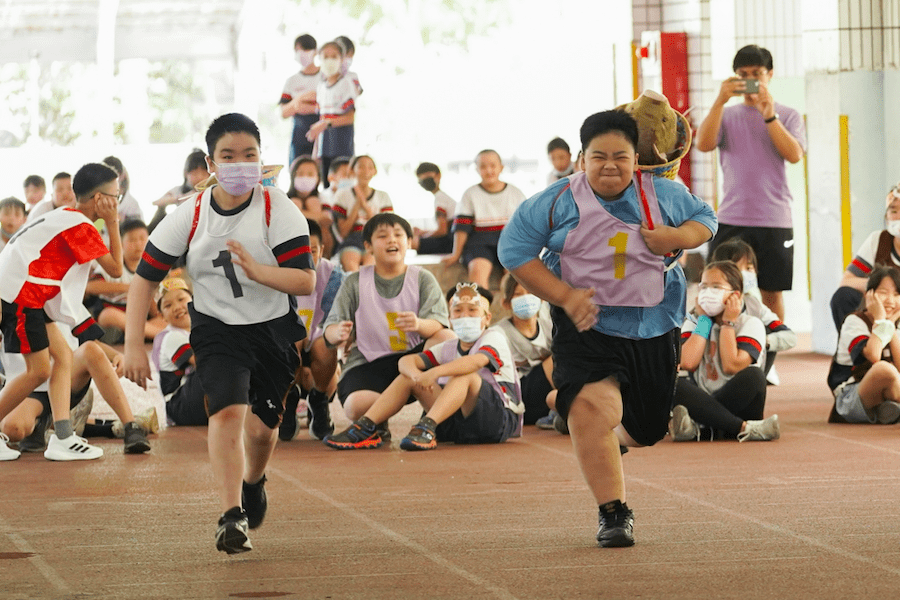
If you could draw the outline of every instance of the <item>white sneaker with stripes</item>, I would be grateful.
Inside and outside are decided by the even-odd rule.
[[[16,460],[20,455],[19,451],[8,447],[9,439],[4,433],[0,433],[0,461]]]
[[[73,434],[69,437],[62,440],[59,439],[55,433],[51,435],[46,451],[44,453],[45,458],[49,460],[60,461],[89,460],[100,458],[103,454],[103,450],[99,447],[90,445],[85,439]]]

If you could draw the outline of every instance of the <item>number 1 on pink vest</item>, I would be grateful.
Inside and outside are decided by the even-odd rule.
[[[624,279],[626,266],[626,251],[629,234],[624,232],[619,232],[608,240],[608,245],[615,249],[614,262],[614,275],[615,279]]]

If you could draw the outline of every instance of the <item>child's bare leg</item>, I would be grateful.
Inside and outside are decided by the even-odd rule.
[[[13,379],[8,380],[0,392],[0,419],[4,419],[30,394],[42,383],[50,377],[50,356],[48,348],[39,351],[23,355],[26,365],[26,371]]]
[[[100,313],[97,318],[97,321],[100,326],[104,328],[113,327],[124,330],[126,322],[125,312],[115,307],[105,307]]]
[[[360,266],[362,257],[360,252],[349,248],[341,252],[340,260],[342,268],[346,272],[358,271]]]
[[[624,479],[620,450],[620,441],[615,431],[622,418],[622,404],[619,383],[613,376],[600,381],[586,384],[578,394],[570,406],[568,420],[568,426],[578,461],[587,484],[599,505],[618,499],[626,503]]]
[[[72,388],[78,391],[88,384],[91,378],[96,383],[98,390],[103,398],[114,411],[121,421],[126,424],[135,420],[118,376],[104,351],[97,343],[92,341],[82,345],[74,352],[72,379]]]
[[[552,378],[553,368],[553,359],[552,354],[542,361],[541,366],[544,372],[545,377],[550,384],[553,389],[556,387],[554,383]]]
[[[359,390],[350,394],[344,403],[344,410],[345,414],[351,421],[355,421],[364,415],[375,403],[379,397],[380,393],[370,390]]]
[[[33,398],[27,398],[8,414],[0,423],[0,431],[8,437],[11,442],[16,442],[20,441],[32,433],[34,429],[35,421],[41,414],[43,410],[42,404],[37,400]]]
[[[891,364],[885,361],[881,361],[872,365],[871,369],[864,376],[858,387],[858,391],[863,405],[867,408],[873,408],[886,400],[900,402],[900,372]]]
[[[48,384],[48,393],[54,420],[56,422],[68,420],[70,415],[69,410],[71,399],[71,384],[73,357],[71,349],[60,331],[52,324],[47,324],[47,330],[49,341],[49,353],[53,363]]]
[[[483,380],[476,372],[451,378],[427,409],[427,416],[437,423],[441,423],[453,415],[456,411],[461,409],[464,416],[468,416],[475,408]]]
[[[248,410],[244,424],[245,466],[242,479],[248,483],[256,483],[263,477],[268,463],[276,446],[278,429],[269,429],[252,411]]]
[[[311,364],[310,367],[315,386],[315,388],[328,394],[334,390],[334,383],[337,366],[337,350],[326,348],[324,337],[320,337],[314,341],[310,349]]]
[[[469,281],[476,283],[483,288],[488,289],[493,265],[490,260],[483,258],[474,258],[467,264]]]
[[[218,486],[223,513],[235,506],[241,506],[242,481],[244,476],[245,461],[244,440],[244,423],[249,406],[240,404],[227,406],[209,417],[208,432],[208,448],[211,466]]]
[[[374,403],[366,412],[364,416],[370,419],[375,423],[382,423],[397,413],[405,406],[406,402],[413,390],[414,385],[411,379],[401,374],[389,385],[381,395],[379,395]]]

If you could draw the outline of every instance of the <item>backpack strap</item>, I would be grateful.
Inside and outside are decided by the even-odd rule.
[[[642,173],[639,169],[637,172],[637,178],[640,200],[646,216],[649,231],[655,229],[655,226],[653,222],[646,194],[643,187],[643,178]]]
[[[199,192],[195,199],[194,215],[193,216],[191,228],[189,233],[187,245],[189,246],[192,239],[196,231],[199,221],[200,216],[201,202],[202,192]]]

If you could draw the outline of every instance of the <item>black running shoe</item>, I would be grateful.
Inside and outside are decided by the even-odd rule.
[[[309,427],[310,435],[318,440],[323,440],[334,432],[334,426],[331,419],[329,398],[322,392],[313,388],[309,393],[307,401],[308,405],[309,423]]]
[[[299,429],[299,425],[297,419],[297,410],[300,399],[300,394],[298,386],[294,385],[289,391],[285,400],[285,408],[279,428],[278,436],[280,440],[285,442],[293,440],[297,434]]]
[[[252,550],[252,545],[248,536],[248,525],[247,514],[239,507],[233,507],[223,514],[219,520],[216,535],[216,546],[217,550],[232,554],[246,552]]]
[[[362,449],[373,449],[381,447],[383,440],[378,431],[375,424],[369,418],[363,417],[351,424],[349,428],[341,433],[329,435],[323,440],[326,445],[337,450]]]
[[[150,451],[150,444],[142,427],[135,422],[131,422],[124,425],[124,452],[127,454],[141,454]]]
[[[52,422],[52,413],[48,411],[37,419],[32,433],[21,440],[18,444],[18,448],[20,452],[43,452],[47,446],[45,439],[45,433]]]
[[[407,451],[430,450],[436,448],[437,444],[436,436],[435,432],[436,424],[433,420],[427,417],[423,417],[418,424],[413,427],[405,438],[400,442],[400,448]]]
[[[618,500],[599,506],[599,528],[596,538],[600,547],[628,547],[634,545],[633,527],[634,523],[634,512]]]
[[[264,519],[267,509],[267,495],[265,489],[266,478],[265,475],[255,484],[250,484],[246,482],[242,482],[242,504],[247,517],[248,523],[250,529],[255,529],[259,527]]]

